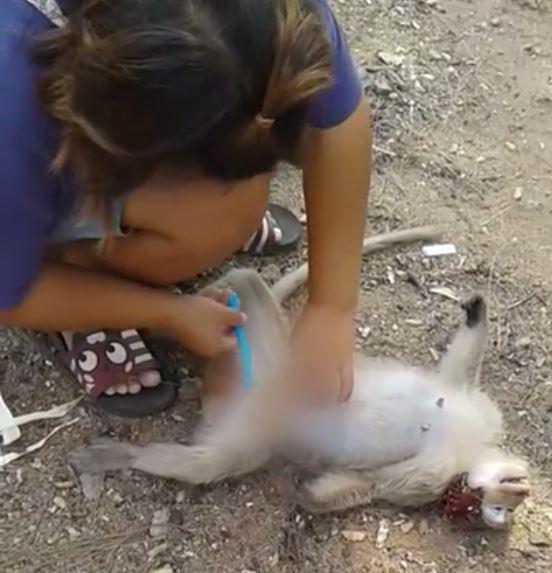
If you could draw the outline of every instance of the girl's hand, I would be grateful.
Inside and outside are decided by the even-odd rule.
[[[232,332],[232,327],[242,324],[246,316],[241,312],[229,309],[225,304],[228,294],[224,291],[209,291],[209,296],[180,296],[174,303],[170,312],[168,330],[183,347],[203,357],[211,357],[232,350],[236,344],[236,339]]]
[[[302,397],[319,406],[333,405],[347,401],[352,393],[353,383],[353,370],[354,336],[353,314],[327,306],[307,304],[295,327],[292,339],[292,383],[297,385]]]

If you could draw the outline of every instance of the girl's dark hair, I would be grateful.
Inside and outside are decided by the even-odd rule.
[[[297,151],[309,99],[330,82],[330,54],[322,19],[314,0],[83,0],[64,27],[48,33],[38,43],[38,54],[46,67],[40,86],[41,98],[49,113],[62,122],[61,142],[54,166],[58,170],[71,162],[86,192],[95,202],[96,208],[105,208],[110,198],[144,182],[156,172],[195,167],[210,176],[225,180],[242,179],[272,170],[279,160],[292,158]]]

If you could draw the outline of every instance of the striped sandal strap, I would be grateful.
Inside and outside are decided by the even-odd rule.
[[[243,248],[242,252],[250,254],[260,254],[266,251],[270,251],[275,246],[279,244],[282,239],[283,235],[282,231],[277,224],[274,218],[270,212],[267,210],[260,225]]]

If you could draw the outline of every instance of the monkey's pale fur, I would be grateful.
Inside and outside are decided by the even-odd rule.
[[[324,410],[308,410],[298,406],[288,385],[282,365],[286,364],[289,337],[288,326],[275,296],[254,271],[238,270],[229,273],[220,283],[237,291],[248,319],[245,326],[253,357],[254,388],[249,391],[240,390],[216,404],[216,397],[206,398],[205,409],[210,415],[191,446],[166,443],[140,446],[103,441],[70,454],[71,464],[83,472],[99,472],[130,467],[148,473],[195,484],[212,482],[254,471],[278,453],[320,471],[317,477],[296,488],[288,481],[287,493],[298,503],[315,512],[338,510],[379,500],[403,506],[416,506],[438,499],[456,477],[467,473],[470,486],[483,489],[483,519],[490,527],[501,528],[507,524],[512,512],[529,492],[527,466],[522,460],[502,452],[499,446],[503,426],[500,411],[479,386],[479,372],[487,335],[486,302],[479,296],[465,304],[466,318],[436,371],[410,367],[399,362],[356,355],[354,370],[355,385],[351,398],[346,404]],[[207,366],[206,376],[221,375],[220,363]]]

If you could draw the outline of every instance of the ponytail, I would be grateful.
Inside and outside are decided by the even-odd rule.
[[[281,0],[275,43],[274,61],[267,85],[265,95],[259,117],[276,121],[278,116],[294,106],[303,102],[328,85],[330,78],[330,70],[329,51],[321,18],[313,10],[307,13],[302,7],[299,0]]]

